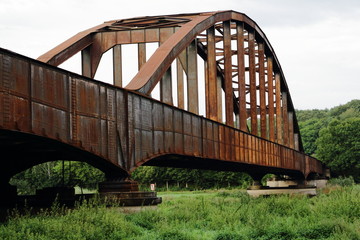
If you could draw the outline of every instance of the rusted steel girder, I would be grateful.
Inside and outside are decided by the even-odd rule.
[[[292,175],[297,177],[306,176],[312,172],[322,174],[323,170],[320,162],[300,152],[231,127],[125,89],[120,88],[71,73],[8,51],[0,48],[0,101],[1,105],[0,118],[0,147],[4,156],[12,156],[11,160],[4,160],[1,175],[10,178],[13,174],[44,161],[64,159],[86,161],[98,167],[113,177],[125,176],[139,165],[154,165],[237,171],[244,171],[254,174],[264,174],[269,172]]]

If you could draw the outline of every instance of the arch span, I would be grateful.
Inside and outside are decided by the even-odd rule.
[[[204,111],[207,118],[232,126],[303,152],[302,143],[294,108],[289,90],[280,64],[270,43],[258,25],[245,14],[233,11],[220,11],[201,13],[157,16],[108,21],[103,24],[82,32],[76,35],[38,58],[42,61],[57,66],[78,52],[82,53],[82,75],[90,77],[94,77],[102,56],[109,49],[113,49],[113,81],[115,86],[123,86],[123,73],[127,70],[122,68],[122,63],[128,60],[129,56],[123,56],[122,47],[129,44],[137,44],[137,51],[132,53],[137,57],[138,71],[125,88],[150,95],[157,86],[160,90],[159,100],[199,115],[199,108],[206,107]],[[160,45],[149,58],[146,54],[147,44],[156,42]],[[204,67],[198,61],[197,54],[203,59]],[[199,89],[200,80],[204,82],[204,89]],[[203,93],[206,99],[200,99]]]
[[[103,171],[108,179],[121,179],[128,176],[127,171],[120,167],[113,164],[105,159],[85,151],[82,149],[56,140],[41,136],[26,133],[4,130],[0,130],[1,141],[0,142],[0,150],[4,158],[0,172],[1,178],[8,180],[15,175],[27,169],[39,164],[51,161],[63,160],[74,161],[80,161],[85,162]]]

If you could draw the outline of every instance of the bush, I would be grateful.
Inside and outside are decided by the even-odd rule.
[[[351,176],[347,177],[343,177],[341,176],[337,178],[333,178],[329,180],[328,184],[333,185],[338,185],[343,187],[346,186],[353,186],[355,183],[354,178]]]

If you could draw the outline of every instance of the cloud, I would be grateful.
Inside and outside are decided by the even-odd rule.
[[[357,57],[360,52],[360,46],[357,41],[360,37],[360,30],[355,27],[360,25],[360,19],[344,19],[332,16],[322,21],[298,27],[289,26],[281,28],[275,27],[266,29],[267,34],[276,52],[286,77],[296,107],[301,109],[315,106],[318,108],[327,108],[346,102],[359,97],[360,87],[357,69],[360,69],[360,59]]]

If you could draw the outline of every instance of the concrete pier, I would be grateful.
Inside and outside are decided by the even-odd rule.
[[[312,187],[314,188],[272,188],[252,189],[248,189],[247,192],[250,196],[254,197],[265,196],[273,195],[286,194],[292,195],[294,194],[298,194],[311,196],[315,196],[317,195],[316,188]]]
[[[321,188],[325,187],[328,180],[326,179],[311,180],[307,181],[302,181],[287,179],[281,180],[273,180],[267,181],[266,186],[259,186],[259,183],[257,182],[248,188],[247,193],[251,196],[256,197],[263,196],[283,194],[298,194],[312,196],[317,196],[317,189],[321,189]]]

